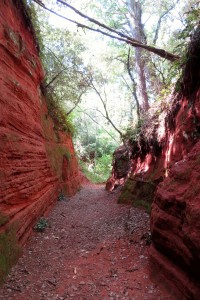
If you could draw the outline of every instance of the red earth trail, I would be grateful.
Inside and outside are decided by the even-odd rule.
[[[64,299],[87,300],[93,299],[126,300],[173,300],[177,299],[157,282],[152,280],[148,253],[149,247],[149,215],[142,209],[117,204],[118,190],[111,193],[106,192],[104,186],[87,184],[74,196],[58,202],[48,218],[48,228],[42,233],[34,232],[25,247],[22,255],[17,264],[11,271],[6,281],[0,290],[0,300],[7,300],[60,300]]]

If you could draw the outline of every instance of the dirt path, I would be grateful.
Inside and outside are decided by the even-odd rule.
[[[58,202],[55,208],[48,218],[49,226],[44,233],[35,233],[25,247],[24,252],[18,263],[13,269],[6,282],[0,291],[0,299],[5,300],[9,299],[22,300],[32,299],[37,300],[71,299],[80,300],[106,299],[113,300],[117,299],[150,300],[171,300],[175,299],[150,279],[148,255],[148,239],[142,238],[149,231],[149,216],[142,210],[127,206],[118,205],[116,200],[119,193],[109,193],[105,191],[103,186],[87,185],[74,197]]]

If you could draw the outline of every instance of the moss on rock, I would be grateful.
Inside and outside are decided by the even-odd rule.
[[[16,225],[12,225],[6,229],[5,232],[0,233],[0,284],[2,284],[8,273],[10,269],[17,261],[19,257],[21,252],[21,248],[19,246],[17,242],[16,231]]]
[[[133,178],[129,178],[126,183],[122,190],[121,194],[118,200],[118,203],[122,203],[131,204],[135,206],[140,206],[145,207],[146,210],[150,211],[150,206],[153,200],[154,194],[156,188],[156,184],[154,182],[150,181],[142,181],[141,179]]]

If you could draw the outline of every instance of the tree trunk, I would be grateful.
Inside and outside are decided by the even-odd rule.
[[[135,48],[135,59],[137,75],[138,87],[138,96],[140,104],[141,110],[144,112],[148,110],[149,108],[149,104],[147,90],[146,82],[144,50],[141,48]],[[142,16],[142,11],[140,2],[133,0],[127,0],[127,3],[129,11],[129,23],[132,36],[140,42],[146,44],[146,37],[144,33],[144,30],[143,25],[141,20]]]

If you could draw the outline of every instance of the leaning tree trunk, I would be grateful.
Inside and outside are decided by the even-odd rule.
[[[145,59],[144,50],[141,48],[135,48],[135,59],[137,75],[138,83],[138,90],[137,90],[139,101],[140,102],[141,110],[145,112],[149,109],[149,103],[148,98],[146,81],[145,68]],[[141,20],[142,16],[142,11],[140,2],[133,0],[127,0],[127,3],[129,11],[129,23],[131,32],[134,38],[143,43],[146,43],[146,35],[145,37],[143,25]]]

